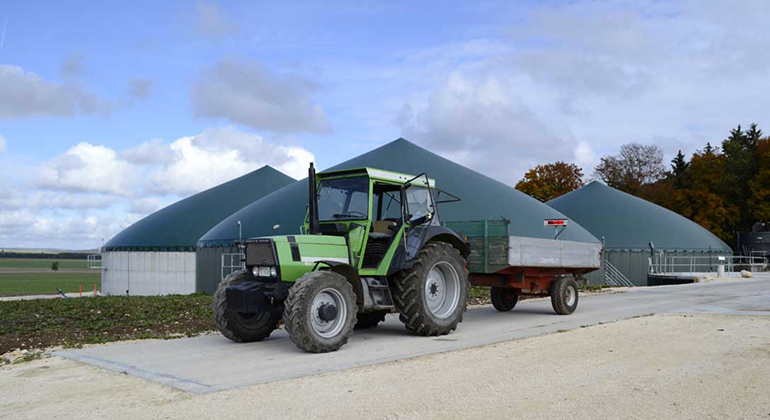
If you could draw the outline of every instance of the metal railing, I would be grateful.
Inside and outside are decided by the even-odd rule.
[[[605,273],[605,284],[612,286],[617,286],[634,287],[634,285],[624,274],[608,261],[605,259],[604,263]]]
[[[102,255],[100,254],[91,254],[87,256],[87,266],[89,269],[100,270],[102,269]]]
[[[245,259],[245,255],[241,253],[226,253],[222,255],[222,263],[221,267],[222,273],[221,279],[224,280],[226,277],[234,272],[242,270],[245,266],[243,260]]]
[[[685,273],[705,273],[718,272],[720,266],[724,266],[724,272],[728,273],[733,272],[739,272],[743,270],[754,272],[766,271],[768,268],[768,259],[764,256],[696,255],[689,256],[675,255],[666,255],[662,251],[648,258],[650,274]]]

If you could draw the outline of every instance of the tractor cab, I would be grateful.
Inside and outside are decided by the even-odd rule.
[[[403,237],[410,227],[440,225],[431,187],[436,183],[424,174],[415,176],[369,168],[356,169],[321,173],[317,175],[315,194],[311,191],[309,209],[303,230],[309,234],[344,237],[349,250],[349,263],[364,275],[386,275],[387,266],[382,267],[390,250],[396,239]]]

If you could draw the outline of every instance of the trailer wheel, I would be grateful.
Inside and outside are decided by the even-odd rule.
[[[512,310],[516,305],[519,298],[518,290],[504,288],[492,287],[491,290],[491,300],[495,309],[501,312],[507,312]]]
[[[417,256],[411,268],[402,271],[393,276],[390,282],[394,305],[400,314],[400,321],[411,331],[423,336],[431,336],[444,335],[456,329],[457,325],[462,319],[467,306],[468,284],[468,272],[465,266],[465,260],[455,248],[446,243],[436,242],[426,244]]]
[[[379,323],[384,321],[386,314],[390,312],[386,310],[380,310],[382,311],[377,311],[365,313],[359,313],[357,316],[357,322],[354,329],[368,329],[375,328]]]
[[[253,342],[263,340],[269,336],[276,327],[282,317],[282,312],[279,306],[270,311],[255,314],[235,312],[227,308],[226,295],[226,288],[246,281],[249,275],[243,270],[228,275],[218,286],[213,299],[213,306],[214,318],[217,329],[227,338],[236,342]]]
[[[564,315],[568,315],[573,313],[577,307],[578,303],[578,287],[576,282],[574,279],[567,277],[562,277],[553,282],[550,293],[553,308],[557,314]]]
[[[350,283],[340,274],[329,271],[315,271],[304,274],[290,290],[284,306],[284,324],[290,338],[295,345],[305,351],[315,353],[324,353],[337,350],[346,343],[353,332],[357,314],[356,296]]]

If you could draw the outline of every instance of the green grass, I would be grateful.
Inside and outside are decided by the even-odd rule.
[[[40,349],[53,346],[78,347],[84,344],[94,344],[122,340],[190,336],[215,329],[212,310],[212,296],[200,295],[178,296],[119,296],[73,299],[54,299],[0,302],[0,354],[17,349]]]
[[[7,258],[0,258],[0,268],[19,268],[20,270],[27,269],[50,269],[53,262],[58,261],[60,270],[67,269],[88,269],[87,260],[48,259],[41,259]]]
[[[613,287],[614,286],[604,285],[591,285],[579,284],[578,287],[580,292],[596,292],[600,291],[604,289]]]
[[[0,296],[9,296],[43,294],[57,294],[57,287],[66,292],[77,292],[82,284],[84,292],[93,291],[95,283],[100,291],[101,287],[101,272],[97,270],[92,272],[79,273],[53,272],[10,274],[5,274],[0,271]]]

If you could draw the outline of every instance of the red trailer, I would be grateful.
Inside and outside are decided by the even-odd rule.
[[[556,228],[556,239],[547,239],[513,236],[509,234],[509,220],[496,220],[446,222],[445,226],[456,231],[471,245],[471,253],[468,259],[469,279],[472,285],[490,287],[492,299],[495,308],[500,311],[510,311],[516,304],[520,296],[534,296],[541,297],[550,296],[554,310],[560,314],[570,314],[578,307],[578,282],[586,280],[582,276],[601,267],[601,244],[558,240],[560,230],[566,228],[566,221],[561,222],[550,220],[543,222],[547,226]]]

